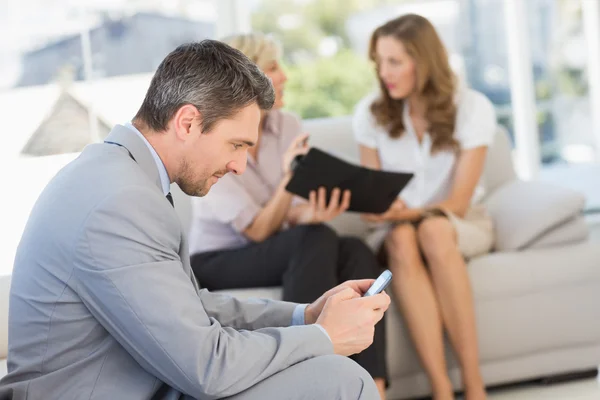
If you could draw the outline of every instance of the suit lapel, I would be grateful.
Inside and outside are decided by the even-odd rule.
[[[148,176],[156,185],[162,193],[162,186],[159,173],[154,159],[148,147],[138,135],[130,129],[121,125],[116,125],[105,139],[106,142],[113,142],[122,146],[129,151],[137,163]],[[195,289],[199,291],[199,285],[196,279],[190,264],[186,231],[183,231],[183,227],[180,223],[181,229],[180,247],[178,252],[185,272],[190,278]]]
[[[127,149],[141,168],[158,187],[162,191],[162,186],[158,169],[151,153],[147,146],[137,134],[127,127],[117,124],[105,139],[105,141],[117,143]]]
[[[179,253],[183,268],[185,272],[190,278],[195,289],[198,292],[200,288],[199,284],[191,267],[187,237],[186,233],[184,232],[182,226],[182,230],[181,243]]]

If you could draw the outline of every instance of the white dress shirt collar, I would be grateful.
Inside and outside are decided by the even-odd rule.
[[[163,163],[158,154],[153,147],[143,135],[131,122],[128,122],[123,125],[135,132],[143,141],[146,145],[150,151],[154,159],[158,169],[162,188],[163,192],[165,196],[170,192],[170,179],[168,175],[167,171]]]

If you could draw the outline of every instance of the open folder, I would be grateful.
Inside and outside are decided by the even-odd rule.
[[[389,172],[370,169],[349,163],[316,148],[311,148],[306,155],[296,160],[292,167],[293,175],[286,187],[287,191],[302,197],[308,199],[310,191],[316,190],[320,187],[325,187],[327,191],[327,200],[328,204],[333,188],[338,188],[351,191],[351,201],[348,211],[379,214],[387,211],[402,190],[413,177],[412,173]]]

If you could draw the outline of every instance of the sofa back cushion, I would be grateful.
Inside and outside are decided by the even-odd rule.
[[[342,116],[344,117],[325,118],[306,120],[303,123],[303,131],[310,135],[309,141],[309,145],[322,149],[334,155],[354,163],[360,163],[358,146],[355,142],[352,131],[352,116]]]
[[[482,177],[482,183],[487,194],[490,194],[501,186],[516,179],[516,175],[513,164],[512,155],[512,144],[509,135],[505,128],[499,125],[492,145],[488,151],[485,165]]]

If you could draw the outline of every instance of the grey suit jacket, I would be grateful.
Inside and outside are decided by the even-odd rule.
[[[44,190],[33,209],[17,251],[10,294],[8,374],[0,383],[0,398],[29,399],[178,399],[185,398],[212,399],[233,395],[298,362],[333,352],[332,343],[317,326],[290,326],[295,304],[260,300],[242,301],[199,289],[190,267],[186,238],[176,213],[162,193],[157,167],[145,143],[132,131],[118,125],[106,139],[123,145],[95,144],[87,146],[80,156],[57,174]]]

